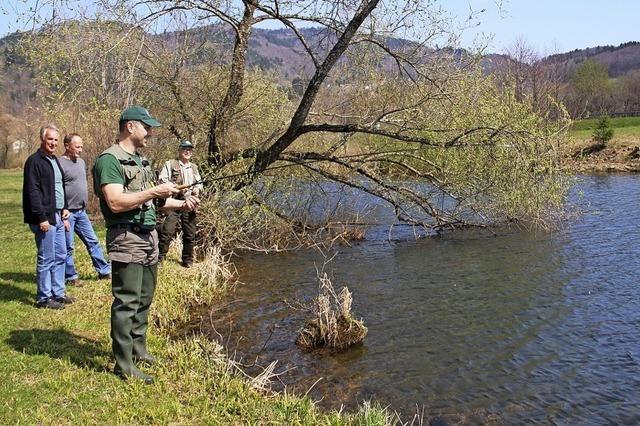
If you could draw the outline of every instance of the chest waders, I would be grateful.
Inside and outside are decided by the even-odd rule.
[[[134,362],[152,364],[155,360],[148,352],[146,346],[146,337],[149,309],[152,302],[157,280],[157,233],[154,229],[142,228],[147,212],[155,207],[149,202],[139,207],[134,217],[126,223],[121,222],[110,226],[107,233],[107,246],[112,262],[112,291],[114,299],[111,308],[111,327],[112,347],[115,359],[115,373],[125,379],[132,378],[139,379],[148,384],[153,383],[153,377],[141,372]],[[153,173],[149,163],[144,157],[140,157],[140,164],[117,144],[104,151],[101,155],[113,155],[119,162],[125,182],[124,193],[131,193],[143,191],[153,185]]]

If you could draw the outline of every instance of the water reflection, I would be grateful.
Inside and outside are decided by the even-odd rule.
[[[640,321],[637,285],[639,177],[633,176],[586,177],[579,189],[586,193],[582,202],[586,215],[559,234],[510,232],[495,236],[467,232],[443,238],[389,243],[385,229],[369,231],[367,241],[345,249],[328,266],[338,287],[346,284],[354,294],[354,310],[370,329],[364,346],[340,354],[320,356],[299,351],[294,343],[296,331],[304,324],[305,314],[291,309],[283,300],[309,302],[317,292],[316,267],[325,260],[315,251],[264,256],[247,256],[237,262],[242,281],[228,306],[213,313],[215,329],[248,361],[256,360],[264,365],[277,358],[284,383],[304,393],[320,378],[308,393],[324,407],[350,407],[372,398],[408,414],[420,406],[430,415],[484,411],[497,414],[504,422],[531,421],[570,423],[637,423],[640,419],[638,326]]]

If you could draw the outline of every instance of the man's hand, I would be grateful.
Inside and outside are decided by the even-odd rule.
[[[71,228],[70,230],[70,224],[68,220],[67,219],[63,219],[63,221],[64,227],[66,232],[70,232]]]
[[[48,232],[49,228],[49,224],[50,225],[48,221],[44,221],[39,224],[39,229],[43,232]]]
[[[162,184],[153,187],[153,192],[154,198],[167,198],[171,196],[180,192],[177,188],[177,184],[170,182]]]
[[[67,220],[70,216],[70,214],[69,210],[65,209],[63,209],[61,214],[61,218],[64,220]]]
[[[186,211],[192,211],[196,210],[197,206],[198,206],[200,201],[198,197],[197,197],[193,195],[188,197],[184,200],[184,204],[182,208],[182,209]]]

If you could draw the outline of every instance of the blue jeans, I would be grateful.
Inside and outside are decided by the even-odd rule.
[[[70,211],[70,215],[68,221],[70,225],[70,231],[66,233],[66,250],[65,281],[73,280],[78,278],[78,273],[75,267],[73,256],[74,252],[74,234],[77,234],[86,247],[91,258],[93,266],[99,275],[103,275],[111,273],[111,269],[110,265],[105,259],[102,249],[96,236],[89,218],[85,210],[83,209]]]
[[[66,246],[64,225],[60,217],[60,213],[56,213],[56,225],[49,225],[48,231],[44,232],[40,230],[39,224],[30,224],[30,229],[34,233],[37,250],[36,273],[37,292],[36,297],[36,302],[43,302],[50,298],[57,298],[65,296],[65,281],[64,277],[65,271]]]

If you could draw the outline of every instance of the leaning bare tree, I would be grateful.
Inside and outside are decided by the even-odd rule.
[[[549,122],[527,99],[517,96],[514,88],[498,84],[477,65],[477,56],[455,48],[456,38],[451,17],[434,1],[317,1],[114,0],[99,2],[109,13],[127,12],[117,18],[124,31],[135,26],[166,25],[175,32],[145,41],[145,48],[129,53],[144,59],[134,70],[142,89],[128,93],[127,100],[159,103],[171,134],[177,138],[187,137],[206,143],[210,177],[219,178],[210,206],[212,224],[220,233],[227,229],[222,217],[235,224],[230,228],[247,230],[243,241],[252,241],[250,233],[272,228],[274,220],[288,223],[291,232],[306,232],[314,226],[298,207],[281,202],[285,186],[306,203],[300,180],[328,181],[365,193],[391,206],[399,220],[434,231],[471,225],[481,226],[508,220],[548,224],[549,214],[561,206],[564,189],[552,141],[561,136],[562,123]],[[285,45],[304,57],[294,89],[288,91],[280,78],[250,67],[251,37],[257,25],[274,20],[292,40]],[[196,41],[194,23],[207,23],[216,36],[207,40]],[[220,209],[233,209],[233,213],[220,214]],[[187,25],[179,31],[175,23]]]

